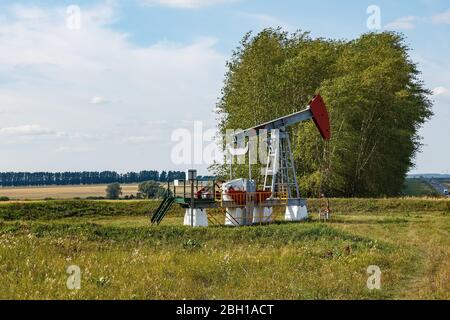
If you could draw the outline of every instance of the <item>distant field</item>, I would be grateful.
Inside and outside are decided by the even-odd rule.
[[[402,192],[404,196],[420,197],[429,196],[436,196],[438,195],[437,191],[433,188],[425,181],[421,179],[407,179],[405,182],[404,188]]]
[[[450,188],[450,179],[445,179],[443,182],[443,184]]]
[[[84,199],[90,197],[105,197],[106,193],[105,192],[107,185],[74,185],[70,186],[55,186],[33,187],[6,187],[4,188],[0,187],[0,197],[5,196],[13,200],[43,200],[49,198],[59,200],[64,200],[78,198]],[[136,195],[138,191],[138,184],[122,184],[122,197],[132,195]],[[182,196],[185,187],[181,184],[176,189],[177,195]],[[189,186],[186,186],[186,193],[190,195]],[[162,187],[167,188],[167,183],[160,183]],[[170,187],[172,191],[174,187],[172,183]],[[201,182],[197,187],[201,189]]]
[[[81,185],[77,186],[59,186],[37,187],[28,187],[0,188],[0,196],[5,196],[11,199],[18,200],[23,200],[27,199],[32,200],[39,200],[48,198],[59,199],[71,199],[75,198],[100,197],[105,196],[106,185]],[[137,184],[130,184],[128,185],[122,185],[123,196],[134,194],[135,196],[139,188]]]
[[[5,196],[13,200],[41,200],[49,198],[62,200],[66,199],[96,197],[105,197],[105,190],[107,185],[77,185],[75,186],[56,186],[34,187],[8,187],[4,188],[0,187],[0,197]],[[409,197],[417,197],[438,196],[437,192],[427,183],[420,179],[407,179],[402,194]],[[138,191],[138,184],[122,184],[123,197],[131,195],[135,195]],[[183,187],[179,186],[176,193],[180,196],[183,192]],[[443,182],[450,186],[450,181],[448,180]],[[190,193],[188,189],[186,193]],[[167,185],[161,184],[165,187]]]

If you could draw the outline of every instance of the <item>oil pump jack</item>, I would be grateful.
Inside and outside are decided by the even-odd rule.
[[[285,207],[285,221],[301,221],[308,218],[308,213],[306,200],[301,198],[288,129],[291,126],[312,119],[324,140],[330,140],[331,134],[329,116],[324,101],[320,95],[316,95],[305,110],[264,123],[232,135],[232,145],[228,146],[231,154],[237,142],[249,140],[259,136],[263,133],[267,140],[268,152],[264,172],[264,185],[258,188],[252,177],[251,163],[249,160],[249,178],[232,179],[232,162],[230,162],[230,181],[224,182],[220,186],[213,181],[212,186],[199,188],[194,176],[194,170],[190,170],[190,192],[186,193],[186,180],[183,185],[183,196],[177,196],[177,189],[166,198],[152,217],[152,223],[159,224],[172,204],[177,203],[186,209],[184,224],[190,226],[208,226],[208,222],[212,223],[215,218],[207,215],[207,209],[216,208],[226,208],[225,225],[230,226],[241,226],[273,222],[274,207]],[[250,160],[251,148],[244,148]]]
[[[268,134],[267,144],[269,148],[264,175],[264,185],[262,190],[255,190],[254,185],[250,176],[248,181],[244,184],[244,191],[252,193],[260,194],[264,197],[270,194],[267,199],[279,199],[273,205],[286,205],[286,210],[285,219],[288,221],[299,221],[307,218],[308,214],[306,204],[306,200],[302,199],[300,195],[295,166],[288,129],[289,127],[304,121],[313,120],[321,135],[325,140],[329,140],[331,136],[329,117],[325,104],[321,96],[317,95],[311,101],[308,107],[304,110],[257,126],[237,133],[233,137],[235,141],[242,141],[243,139],[257,136],[261,133]],[[250,218],[249,213],[253,207],[253,216],[252,223],[261,219],[265,222],[269,222],[273,207],[269,206],[262,209],[261,204],[253,206],[250,200],[250,206],[245,213],[233,212],[228,212],[231,216],[235,215],[235,218],[244,220],[245,224],[250,224]],[[234,190],[239,183],[239,180],[227,182],[222,188],[224,193]],[[255,214],[258,215],[258,212],[262,212],[260,219],[255,219]],[[251,175],[251,165],[249,164],[249,175]]]

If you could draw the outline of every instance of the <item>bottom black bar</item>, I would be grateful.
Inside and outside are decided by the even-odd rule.
[[[61,314],[69,314],[73,316],[80,316],[85,314],[96,315],[103,317],[112,315],[116,318],[164,319],[296,319],[303,319],[327,315],[361,319],[369,317],[385,317],[394,314],[393,312],[401,312],[402,318],[412,315],[417,317],[421,314],[429,316],[430,312],[437,313],[439,308],[448,308],[448,301],[4,301],[0,303],[0,308],[5,312],[9,307],[14,315],[19,315],[23,312],[28,312],[32,310],[33,315],[45,315],[46,319],[54,317],[60,319]],[[57,312],[58,307],[61,311]]]

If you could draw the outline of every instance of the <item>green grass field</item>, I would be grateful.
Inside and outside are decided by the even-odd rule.
[[[283,223],[234,229],[219,227],[192,229],[181,226],[183,211],[175,208],[161,226],[150,228],[148,216],[157,206],[158,202],[56,201],[0,204],[0,299],[410,299],[450,299],[450,201],[425,199],[333,199],[332,204],[335,214],[331,223],[320,223],[312,213],[312,221],[301,223]],[[66,289],[67,269],[71,265],[78,265],[82,270],[81,289],[77,291]],[[382,271],[381,290],[368,291],[366,284],[368,277],[367,268],[372,265],[378,265]],[[310,208],[313,213],[320,206],[319,200],[310,200]]]
[[[417,197],[432,196],[438,196],[439,194],[431,185],[422,179],[406,179],[402,193],[405,196]]]

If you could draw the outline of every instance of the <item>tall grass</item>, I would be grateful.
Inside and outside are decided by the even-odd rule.
[[[443,200],[375,199],[331,199],[335,214],[331,223],[323,224],[313,220],[305,223],[279,223],[271,225],[237,228],[216,227],[191,229],[180,225],[182,209],[174,209],[165,225],[150,228],[146,214],[157,206],[158,202],[49,201],[51,202],[0,205],[0,269],[0,299],[276,299],[450,299],[450,286],[448,281],[450,266],[450,227],[447,202]],[[66,286],[67,275],[66,270],[69,265],[78,265],[82,272],[82,288],[78,291],[70,291]],[[382,290],[369,291],[367,287],[367,268],[371,265],[379,266],[382,271]],[[320,200],[310,200],[310,211],[322,205]]]
[[[43,220],[60,219],[70,217],[97,216],[140,216],[151,215],[157,208],[160,202],[156,201],[101,201],[79,200],[56,200],[54,201],[24,202],[18,202],[0,203],[0,219],[9,220]],[[400,213],[405,213],[417,211],[432,212],[450,212],[450,199],[427,199],[405,198],[383,199],[356,199],[330,199],[331,208],[333,212],[338,214],[377,213],[399,212]],[[326,205],[323,199],[310,199],[308,202],[309,211],[313,214]],[[178,206],[174,205],[168,215],[180,216],[184,214],[184,210]]]
[[[374,199],[352,198],[343,198],[339,199],[330,199],[331,208],[334,212],[339,214],[372,213],[378,213],[382,214],[387,213],[404,213],[420,211],[425,212],[450,212],[450,199],[436,198],[390,198]],[[318,199],[312,199],[308,201],[310,211],[314,212],[325,205],[324,200]]]
[[[159,203],[154,201],[101,201],[79,200],[62,200],[60,201],[19,202],[5,203],[0,204],[0,219],[9,220],[17,220],[58,219],[70,217],[97,216],[138,216],[149,215],[158,207]]]
[[[271,299],[386,298],[392,294],[392,288],[381,292],[371,292],[365,286],[367,276],[365,269],[372,263],[377,263],[388,271],[403,267],[397,262],[389,263],[398,254],[388,247],[376,241],[337,230],[327,225],[313,224],[287,224],[237,229],[220,228],[192,229],[181,227],[135,228],[128,229],[107,227],[88,223],[75,225],[38,222],[13,222],[0,225],[0,271],[7,276],[0,280],[3,289],[0,293],[0,298],[19,298],[152,299],[256,299],[267,298]],[[83,272],[82,289],[73,293],[65,287],[67,265],[79,265]],[[386,279],[386,288],[395,286],[393,280]],[[395,275],[393,279],[401,279]]]

